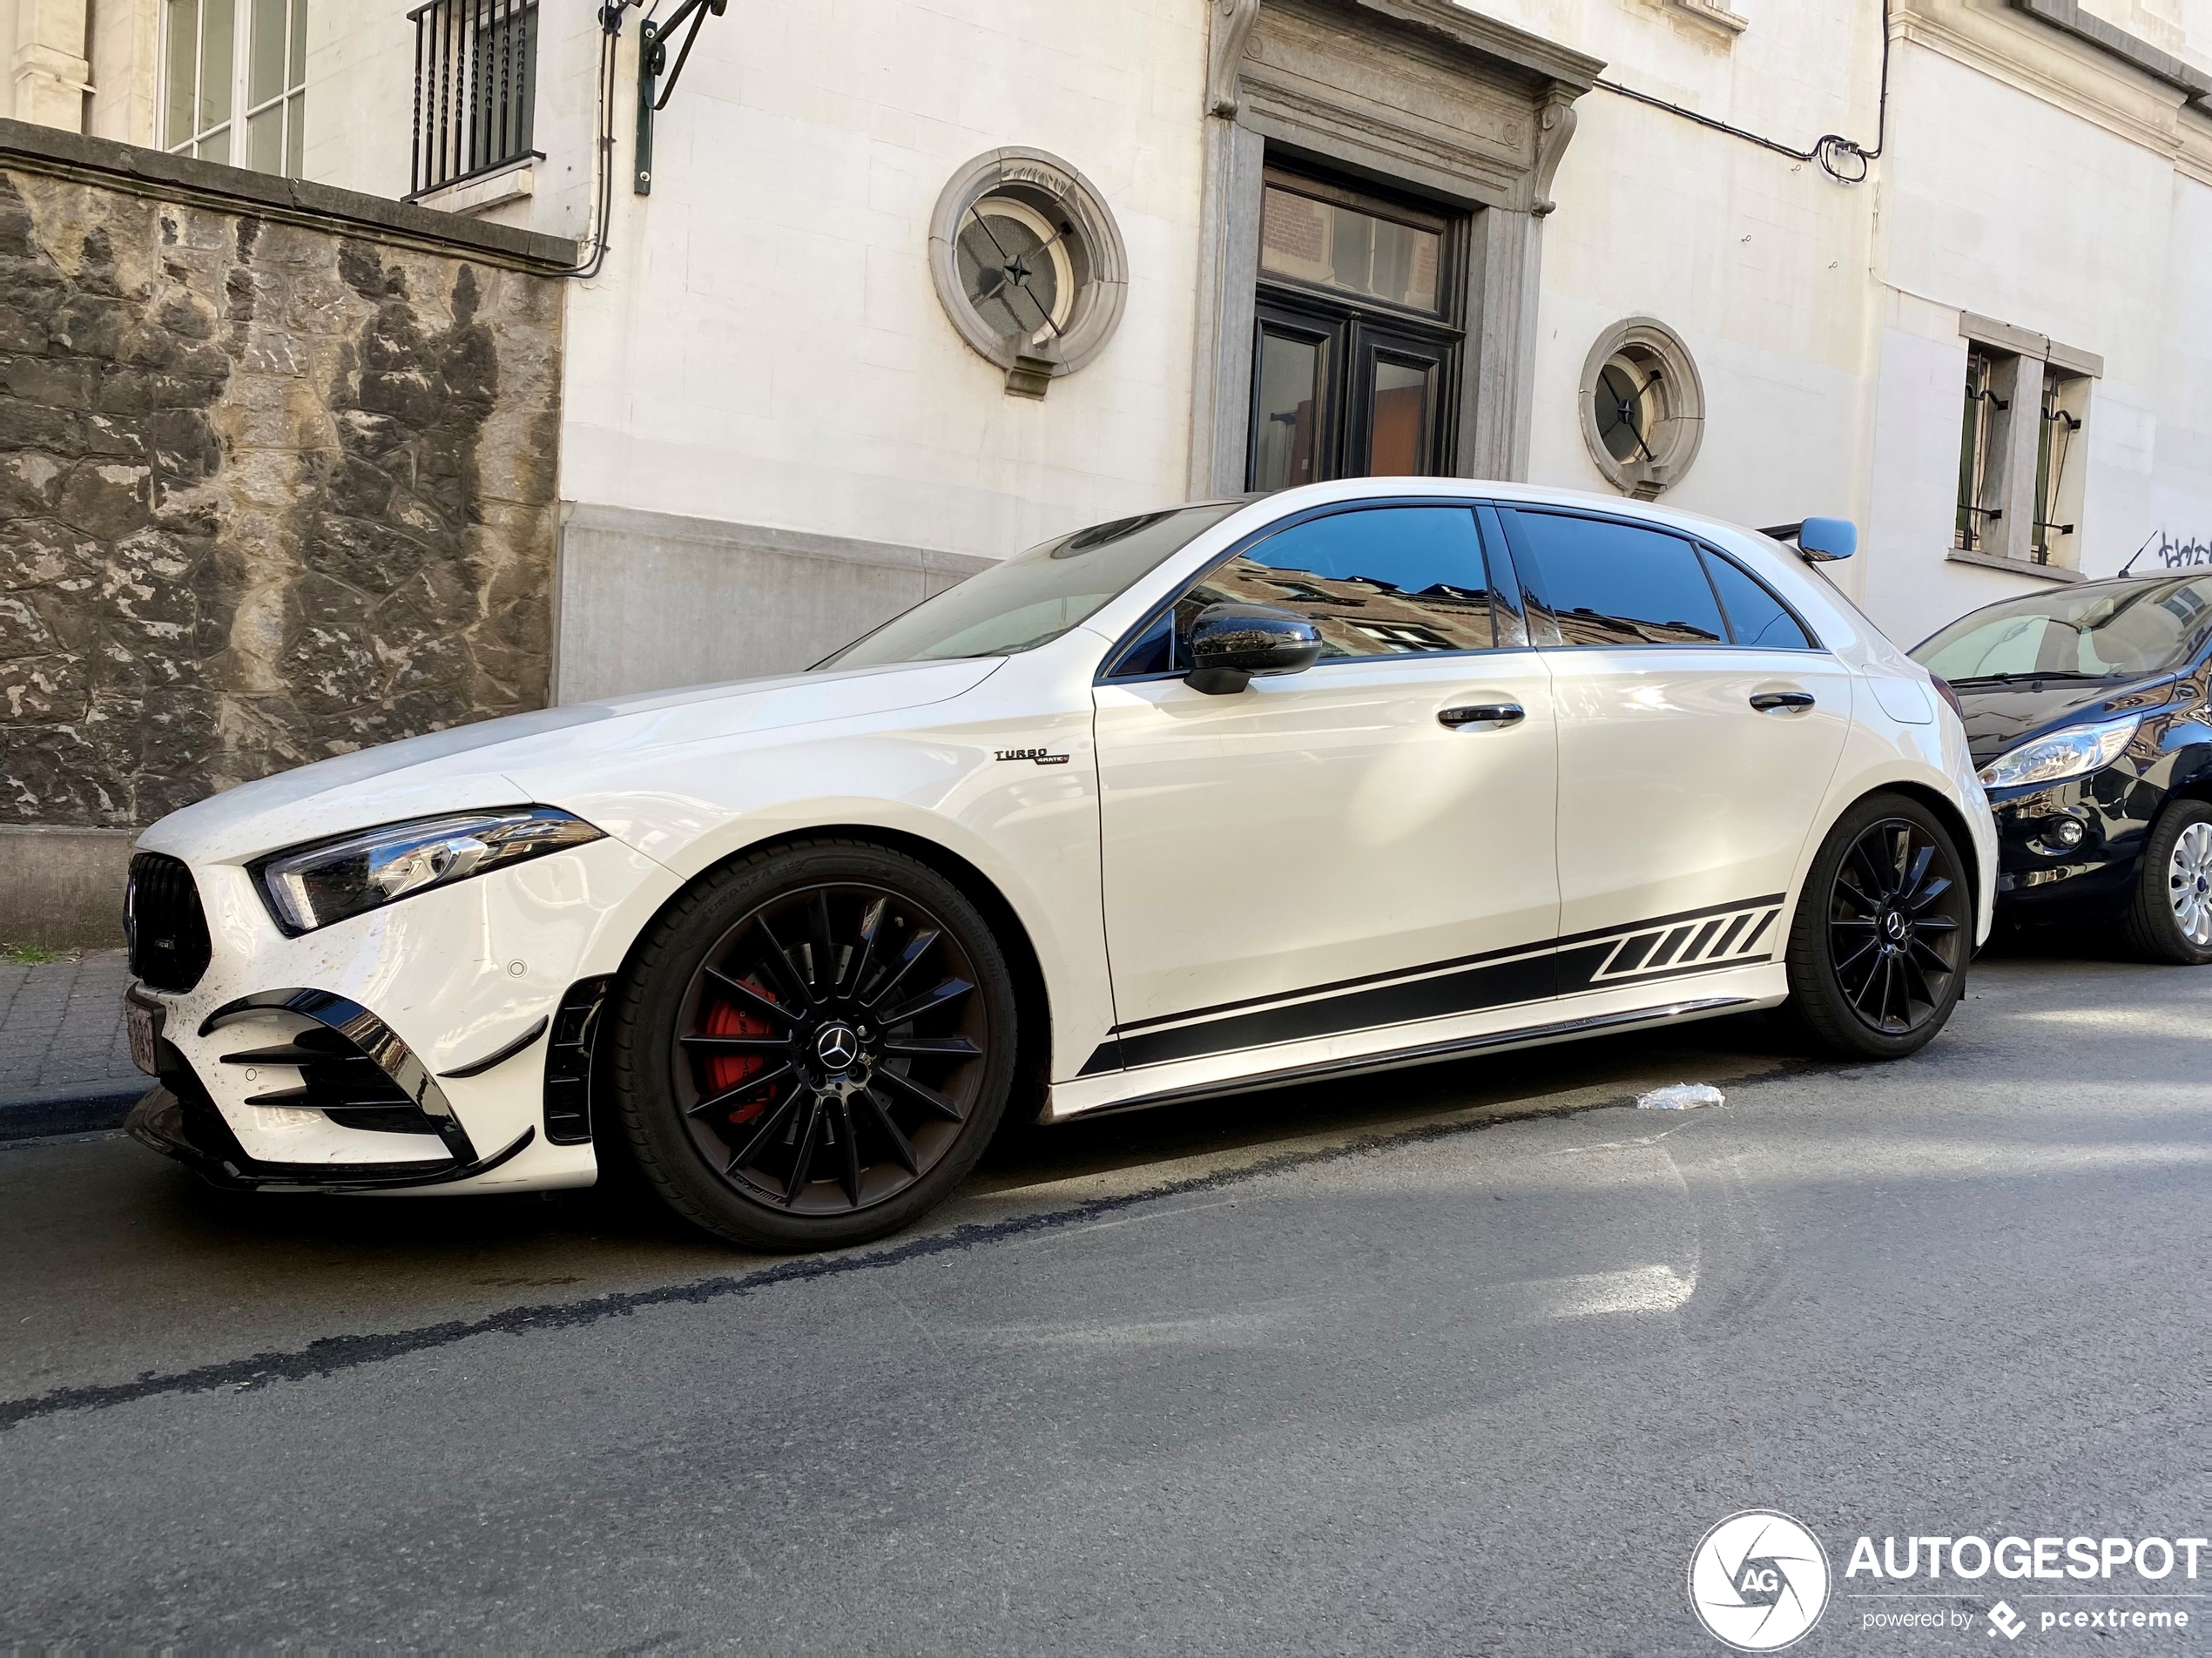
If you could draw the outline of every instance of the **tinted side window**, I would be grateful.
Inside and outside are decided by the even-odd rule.
[[[1324,638],[1324,659],[1490,649],[1496,638],[1489,582],[1473,510],[1465,507],[1402,507],[1347,511],[1292,525],[1211,571],[1176,604],[1178,636],[1207,604],[1231,600],[1265,603],[1304,614],[1315,623]]]
[[[1774,649],[1817,649],[1796,618],[1763,583],[1725,557],[1707,549],[1702,551],[1705,566],[1720,596],[1733,641],[1737,645]]]
[[[1722,617],[1693,545],[1677,536],[1631,525],[1521,509],[1515,515],[1522,544],[1533,562],[1539,588],[1554,616],[1564,645],[1706,645],[1722,643],[1727,636]]]

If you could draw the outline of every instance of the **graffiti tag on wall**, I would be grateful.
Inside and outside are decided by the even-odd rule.
[[[2155,553],[2161,564],[2169,569],[2204,566],[2212,566],[2212,543],[2193,537],[2186,541],[2178,541],[2162,529],[2159,533]]]

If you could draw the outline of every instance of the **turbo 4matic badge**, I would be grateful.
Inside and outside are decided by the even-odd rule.
[[[1065,753],[1053,753],[1043,748],[1018,748],[995,751],[995,759],[1001,762],[1017,761],[1030,761],[1041,765],[1068,764],[1069,757]]]

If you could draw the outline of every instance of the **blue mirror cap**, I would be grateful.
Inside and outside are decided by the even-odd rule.
[[[1801,523],[1797,539],[1799,552],[1809,560],[1826,562],[1846,559],[1856,554],[1858,536],[1855,524],[1850,520],[1830,517],[1810,517]]]

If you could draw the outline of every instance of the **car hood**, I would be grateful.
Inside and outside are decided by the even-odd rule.
[[[1981,766],[2025,741],[2054,729],[2157,706],[2168,701],[2176,673],[2168,672],[2132,681],[2026,680],[1985,685],[1953,684],[1960,702],[1972,757]]]
[[[989,677],[1004,659],[993,657],[807,673],[732,682],[555,708],[464,725],[350,753],[238,786],[169,815],[140,835],[138,846],[201,862],[237,862],[307,840],[421,816],[522,803],[560,804],[524,790],[514,773],[589,778],[594,761],[745,733],[886,714],[956,698]]]

